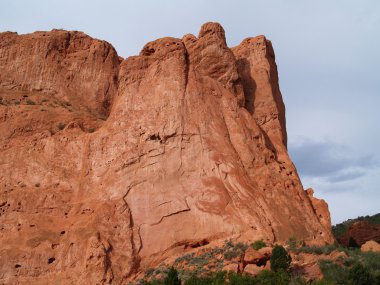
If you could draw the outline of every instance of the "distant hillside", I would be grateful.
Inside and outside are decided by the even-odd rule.
[[[380,223],[380,213],[370,216],[360,216],[354,219],[349,219],[341,223],[332,226],[332,231],[334,235],[335,238],[338,239],[342,237],[348,230],[350,226],[356,222],[360,221],[364,221],[369,223],[370,224],[375,225],[379,225]]]

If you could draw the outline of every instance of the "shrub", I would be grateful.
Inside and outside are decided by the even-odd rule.
[[[154,272],[155,271],[154,268],[148,268],[145,272],[145,277],[150,277]]]
[[[360,258],[362,261],[364,266],[370,270],[374,272],[380,273],[380,254],[376,252],[359,252],[360,256]]]
[[[282,270],[286,271],[290,268],[291,258],[283,246],[279,245],[275,245],[275,246],[272,250],[272,255],[270,259],[271,265],[271,269],[274,271],[278,271],[282,269]]]
[[[369,285],[374,284],[374,280],[371,275],[369,271],[364,266],[360,264],[357,264],[351,268],[348,273],[348,278],[351,283],[357,285]]]
[[[225,285],[226,283],[226,273],[224,272],[218,272],[212,276],[208,277],[197,277],[196,275],[192,275],[185,283],[187,285]]]
[[[256,278],[252,276],[246,275],[242,275],[234,273],[230,273],[229,276],[229,285],[253,285],[258,284],[258,282]]]
[[[242,243],[233,244],[231,241],[228,241],[224,246],[224,250],[225,250],[224,254],[224,258],[227,260],[230,260],[237,257],[245,252],[248,247],[246,244]]]
[[[288,243],[289,249],[294,250],[297,248],[297,242],[295,237],[290,237],[288,240],[287,245]]]
[[[343,249],[336,244],[331,244],[333,245],[317,246],[303,246],[297,249],[297,252],[303,252],[307,253],[320,255],[323,254],[329,254],[335,250],[339,250],[343,251]]]
[[[181,285],[181,282],[178,277],[178,271],[173,267],[171,267],[165,279],[164,280],[164,284],[167,285]]]
[[[65,124],[63,123],[59,123],[57,126],[59,130],[63,130],[65,126]]]
[[[348,277],[347,274],[347,270],[329,260],[322,260],[320,261],[319,262],[319,266],[322,272],[323,272],[324,280],[325,280],[334,284],[336,284],[347,285],[347,281]]]
[[[257,280],[257,284],[264,285],[288,285],[290,281],[290,277],[288,273],[285,271],[281,269],[280,269],[276,272],[267,270],[263,270],[256,278]]]
[[[27,105],[35,105],[37,104],[33,101],[29,99],[26,101]]]
[[[258,250],[262,248],[266,247],[266,243],[262,240],[258,240],[256,241],[251,244],[251,247],[255,249],[256,250]]]

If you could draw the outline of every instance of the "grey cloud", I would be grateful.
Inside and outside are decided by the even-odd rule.
[[[301,177],[306,177],[321,178],[332,183],[337,183],[350,180],[354,180],[364,176],[372,169],[377,166],[377,162],[371,155],[363,155],[354,153],[349,147],[329,141],[320,141],[304,140],[306,139],[295,142],[290,142],[289,151]]]

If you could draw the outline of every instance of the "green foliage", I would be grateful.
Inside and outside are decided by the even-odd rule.
[[[88,131],[89,133],[93,133],[95,130],[95,128],[89,128]]]
[[[253,277],[253,276],[237,274],[238,273],[230,273],[228,277],[229,277],[229,285],[253,285],[258,284],[258,282],[257,278]]]
[[[217,272],[217,273],[210,277],[198,277],[194,275],[193,275],[184,283],[187,285],[225,285],[226,283],[226,272]]]
[[[287,244],[288,244],[290,250],[295,250],[297,247],[297,242],[295,237],[290,237],[288,240]]]
[[[272,250],[272,255],[270,260],[271,264],[271,269],[274,271],[278,271],[282,269],[282,270],[286,271],[290,268],[291,258],[283,246],[279,245],[275,245],[273,249]]]
[[[311,285],[335,285],[335,283],[322,279],[324,280],[316,280],[311,283]],[[309,283],[304,283],[307,284]]]
[[[329,260],[321,260],[319,263],[320,268],[323,273],[324,277],[325,280],[334,284],[341,285],[347,285],[348,273],[344,268],[336,264]]]
[[[173,267],[171,267],[165,279],[164,280],[164,285],[181,285],[181,282],[178,277],[178,271]]]
[[[279,271],[273,272],[275,271],[263,270],[256,278],[256,282],[258,283],[254,283],[252,284],[269,285],[288,285],[290,281],[290,277],[289,274],[285,271],[281,269],[277,270]]]
[[[27,105],[35,105],[37,104],[33,101],[29,99],[26,101]]]
[[[152,276],[152,275],[154,272],[155,271],[154,268],[148,268],[145,272],[145,277],[149,277]]]
[[[317,246],[303,246],[297,249],[298,254],[300,252],[302,252],[312,254],[316,254],[318,255],[325,254],[327,255],[336,250],[344,251],[342,250],[345,250],[340,246],[337,244],[331,244],[333,245]]]
[[[358,252],[360,255],[360,259],[363,265],[370,270],[375,273],[380,274],[380,253],[374,252]]]
[[[266,247],[266,243],[262,240],[258,240],[256,241],[251,244],[251,247],[255,249],[256,250],[258,250],[262,248]]]
[[[350,269],[348,273],[348,279],[351,284],[358,285],[375,285],[375,281],[374,277],[370,274],[369,270],[362,265],[361,264],[357,264]]]
[[[228,241],[225,245],[223,249],[224,249],[224,259],[229,260],[230,260],[237,257],[241,255],[245,252],[248,247],[248,245],[241,243],[234,244],[232,241]]]

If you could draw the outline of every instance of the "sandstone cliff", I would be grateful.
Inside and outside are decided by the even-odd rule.
[[[311,191],[304,191],[296,170],[288,155],[286,146],[285,109],[279,87],[274,54],[271,43],[262,36],[246,39],[238,46],[231,49],[227,46],[223,28],[217,23],[205,23],[198,36],[186,35],[182,39],[164,38],[148,43],[138,56],[133,56],[121,61],[111,45],[78,32],[56,30],[23,35],[0,33],[0,186],[0,283],[44,284],[48,281],[53,284],[120,284],[144,270],[188,249],[214,244],[227,239],[253,241],[261,238],[270,243],[286,241],[290,236],[311,243],[332,243],[328,205],[313,197]]]

